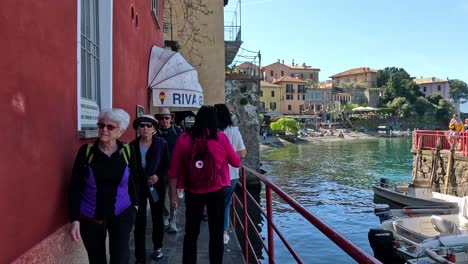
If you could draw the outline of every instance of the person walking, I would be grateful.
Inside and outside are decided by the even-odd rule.
[[[149,197],[152,220],[152,231],[153,251],[152,258],[157,261],[163,257],[163,250],[162,252],[164,231],[163,214],[165,194],[165,187],[164,182],[167,181],[167,175],[169,159],[166,140],[156,136],[156,128],[158,124],[157,120],[151,115],[144,115],[135,119],[133,123],[133,128],[137,130],[138,134],[137,138],[130,143],[135,150],[138,172],[138,179],[140,187],[140,193],[138,201],[139,208],[136,217],[134,234],[135,242],[135,253],[136,263],[146,263],[146,230],[147,202]]]
[[[234,126],[232,121],[230,112],[228,108],[225,104],[216,104],[215,108],[217,115],[218,129],[224,133],[225,133],[234,149],[236,151],[240,158],[244,158],[246,155],[246,149],[240,132],[237,126]],[[229,229],[230,217],[230,212],[233,193],[235,190],[236,185],[239,178],[239,168],[236,168],[229,165],[229,172],[231,183],[229,190],[225,198],[225,207],[224,234],[223,238],[224,244],[228,244],[230,238],[228,234]],[[264,137],[266,137],[266,130],[264,133]]]
[[[158,108],[155,116],[158,121],[159,132],[156,135],[166,140],[168,144],[169,162],[171,159],[173,150],[176,143],[178,137],[182,132],[177,126],[173,124],[173,120],[175,115],[167,108]],[[169,186],[167,180],[164,182],[166,197],[164,207],[164,225],[166,226],[166,230],[170,233],[175,233],[179,231],[176,224],[177,221],[176,212],[170,208],[168,193],[169,193]]]
[[[131,147],[118,140],[128,126],[130,119],[128,113],[121,109],[110,109],[112,110],[101,111],[98,116],[98,138],[94,143],[84,144],[79,150],[74,163],[69,195],[70,233],[73,241],[77,243],[82,239],[88,255],[89,263],[94,264],[107,263],[106,254],[106,237],[109,233],[109,252],[111,264],[127,264],[129,260],[129,243],[130,233],[133,227],[137,208],[138,186],[136,179],[137,174],[135,154]]]
[[[178,139],[175,146],[169,171],[169,179],[171,203],[171,208],[177,209],[179,201],[176,188],[185,189],[186,220],[182,262],[186,264],[197,263],[197,244],[204,205],[207,209],[209,232],[209,257],[210,263],[217,264],[223,262],[224,247],[223,240],[223,231],[225,198],[230,186],[230,181],[228,164],[234,167],[240,167],[241,163],[238,155],[233,148],[225,134],[217,131],[217,116],[213,106],[202,106],[196,114],[194,126],[190,133],[183,133]]]

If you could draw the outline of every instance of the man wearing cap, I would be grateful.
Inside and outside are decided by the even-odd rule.
[[[169,108],[158,108],[155,117],[158,121],[159,131],[157,135],[163,138],[167,141],[168,145],[169,158],[171,159],[173,150],[176,143],[178,137],[182,132],[177,126],[172,123],[174,118],[174,114],[170,112]],[[171,233],[174,233],[178,231],[176,224],[176,220],[173,216],[173,212],[171,212],[171,217],[165,218],[165,225],[168,225],[167,231]],[[166,190],[166,194],[167,198],[165,199],[166,203],[165,205],[166,209],[166,213],[170,212],[170,206],[168,202],[169,200],[167,195],[169,190],[168,182],[165,182]]]

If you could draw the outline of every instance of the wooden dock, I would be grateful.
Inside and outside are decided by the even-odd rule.
[[[185,206],[184,199],[180,199],[179,214],[177,226],[179,230],[177,233],[165,233],[163,243],[163,258],[157,261],[153,260],[151,257],[153,250],[151,235],[152,230],[150,210],[148,206],[146,240],[147,256],[147,263],[168,264],[178,264],[182,263],[183,242],[185,231]],[[229,234],[231,239],[228,244],[224,246],[224,256],[223,263],[228,264],[240,264],[244,263],[243,255],[234,231],[230,229]],[[208,222],[202,221],[200,229],[200,233],[198,241],[198,258],[197,263],[202,264],[209,264],[208,245],[209,238],[208,233]],[[132,231],[130,242],[130,248],[131,252],[129,264],[135,263],[134,248],[134,237]]]

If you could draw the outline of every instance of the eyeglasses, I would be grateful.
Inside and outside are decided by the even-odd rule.
[[[149,123],[140,123],[139,126],[140,128],[144,128],[145,127],[149,128],[153,127],[153,124]]]
[[[104,127],[108,127],[107,128],[108,131],[112,131],[116,128],[119,128],[114,126],[113,125],[101,123],[97,123],[98,128],[100,129],[104,129]]]
[[[158,117],[158,120],[168,120],[171,118],[169,117]]]

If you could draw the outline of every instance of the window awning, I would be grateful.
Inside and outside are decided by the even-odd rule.
[[[196,70],[182,57],[180,53],[153,46],[151,50],[148,74],[148,88],[152,89],[153,106],[158,107],[167,107],[173,110],[183,110],[198,109],[203,105],[204,97],[202,89],[198,81],[198,75]]]

